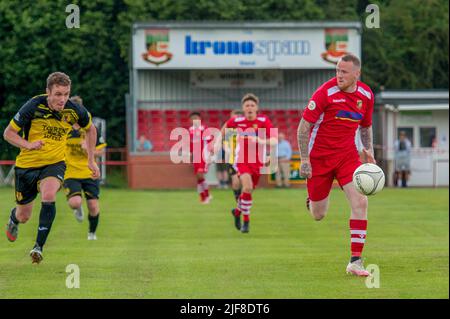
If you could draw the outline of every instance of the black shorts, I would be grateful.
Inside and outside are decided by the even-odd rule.
[[[227,163],[226,166],[227,164],[227,168],[229,176],[232,176],[237,174],[237,172],[235,168],[234,169],[233,164]]]
[[[64,161],[59,162],[38,168],[23,168],[15,167],[15,191],[16,203],[20,205],[24,205],[30,203],[36,198],[39,191],[39,186],[42,179],[49,177],[54,177],[60,180],[62,184],[66,168],[66,165]]]
[[[74,196],[82,196],[82,190],[87,200],[95,199],[99,199],[100,190],[99,185],[99,179],[93,179],[89,178],[85,179],[73,179],[71,178],[64,181],[64,187],[67,199],[68,199]]]

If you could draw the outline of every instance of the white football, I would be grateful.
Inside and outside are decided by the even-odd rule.
[[[383,189],[385,182],[385,176],[383,171],[380,167],[375,164],[366,163],[359,166],[355,171],[353,175],[353,183],[355,187],[361,194],[366,195],[373,195],[379,192]]]

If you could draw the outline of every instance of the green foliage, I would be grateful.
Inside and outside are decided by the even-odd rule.
[[[47,74],[57,70],[65,72],[71,76],[73,83],[72,92],[81,96],[92,115],[107,119],[108,145],[116,147],[125,145],[125,103],[124,95],[128,92],[129,78],[128,62],[131,38],[131,26],[133,22],[166,20],[179,21],[203,20],[220,21],[360,21],[364,23],[368,14],[364,10],[370,2],[380,6],[381,29],[364,29],[362,36],[363,42],[364,80],[376,90],[383,86],[390,89],[448,88],[448,2],[444,0],[400,0],[392,1],[342,0],[338,2],[331,0],[164,0],[156,1],[130,0],[71,1],[80,6],[80,28],[68,29],[65,25],[67,0],[45,0],[29,2],[0,0],[0,132],[4,129],[19,107],[32,96],[44,92]],[[18,150],[0,140],[0,159],[13,159]]]
[[[368,84],[376,88],[382,86],[391,89],[419,89],[448,88],[448,65],[449,15],[449,2],[440,0],[397,0],[392,2],[380,3],[380,29],[364,29],[363,36],[363,52],[365,80]]]

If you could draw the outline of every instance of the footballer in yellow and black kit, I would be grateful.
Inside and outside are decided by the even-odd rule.
[[[15,180],[16,200],[17,204],[22,205],[28,204],[36,198],[39,191],[39,185],[41,180],[47,177],[55,177],[63,183],[66,167],[65,161],[66,145],[67,139],[71,131],[74,124],[78,124],[81,128],[88,129],[92,124],[91,115],[85,108],[70,101],[66,102],[64,109],[59,112],[50,109],[47,102],[47,94],[42,94],[34,97],[24,104],[19,111],[11,121],[10,124],[26,140],[30,142],[41,140],[44,144],[41,149],[29,150],[22,148],[16,159],[15,172]]]
[[[66,152],[66,162],[67,168],[65,173],[64,182],[65,193],[68,199],[74,196],[81,196],[83,191],[87,200],[99,198],[99,179],[92,179],[92,175],[91,171],[88,167],[88,157],[86,151],[83,149],[82,144],[85,139],[85,133],[83,129],[78,130],[74,129],[70,133],[67,141]],[[107,146],[100,134],[97,134],[96,150],[101,150]]]

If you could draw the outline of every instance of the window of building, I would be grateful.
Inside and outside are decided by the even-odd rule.
[[[420,147],[436,147],[436,127],[421,127],[419,128],[420,138]]]

